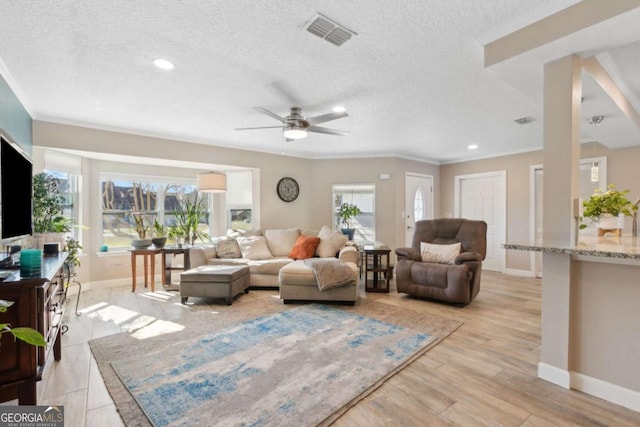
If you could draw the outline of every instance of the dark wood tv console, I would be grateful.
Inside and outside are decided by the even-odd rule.
[[[19,340],[15,341],[12,335],[8,333],[2,334],[0,349],[0,402],[17,399],[20,405],[37,405],[36,382],[40,380],[46,364],[52,352],[55,360],[60,360],[62,356],[61,341],[62,320],[64,315],[64,276],[63,267],[67,254],[61,253],[55,256],[48,256],[43,258],[41,277],[21,279],[19,270],[11,270],[9,275],[0,284],[0,299],[15,302],[6,312],[0,314],[0,323],[10,323],[12,327],[30,327],[42,333],[47,343],[47,347],[36,347]]]

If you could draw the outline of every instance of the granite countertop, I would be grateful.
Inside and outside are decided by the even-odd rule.
[[[517,243],[506,243],[501,246],[505,249],[531,251],[547,253],[564,254],[613,258],[624,259],[635,259],[640,260],[640,238],[628,236],[616,237],[604,237],[587,236],[581,237],[577,245],[568,245],[564,246],[558,245],[544,245],[540,242],[528,243],[521,244]]]

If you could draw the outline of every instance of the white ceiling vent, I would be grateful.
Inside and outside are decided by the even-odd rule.
[[[514,121],[519,124],[522,125],[528,124],[534,122],[535,120],[534,118],[530,116],[527,116],[522,118],[516,119]]]
[[[319,13],[316,13],[308,22],[306,26],[307,31],[321,38],[322,38],[336,46],[340,46],[350,39],[354,35],[358,34],[352,31]]]

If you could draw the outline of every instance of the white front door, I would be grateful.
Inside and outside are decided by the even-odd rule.
[[[405,212],[404,210],[406,242],[407,247],[411,246],[416,221],[433,218],[433,180],[432,176],[407,173],[405,177]]]
[[[460,176],[455,176],[455,208],[456,216],[461,218],[483,220],[487,223],[487,253],[483,265],[484,269],[503,272],[505,264],[505,250],[500,246],[505,243],[506,229],[506,171],[491,172]]]

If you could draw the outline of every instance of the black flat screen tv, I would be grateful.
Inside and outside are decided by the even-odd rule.
[[[33,168],[32,162],[26,153],[15,143],[0,135],[0,238],[2,243],[7,243],[28,236],[32,234],[32,186],[33,180],[32,176]]]

